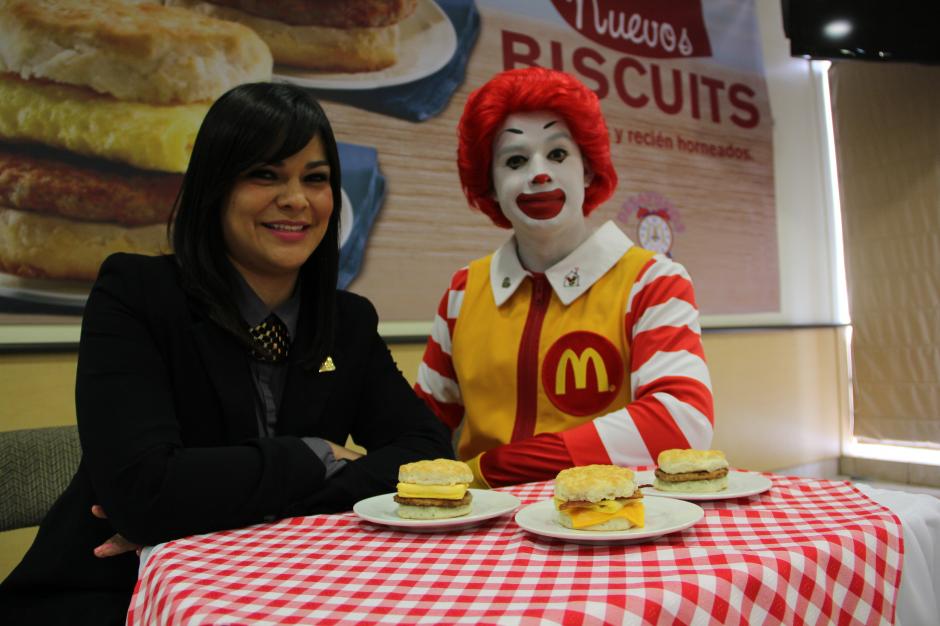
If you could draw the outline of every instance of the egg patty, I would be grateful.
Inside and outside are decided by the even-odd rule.
[[[198,129],[209,107],[208,103],[180,105],[158,105],[121,101],[86,89],[34,80],[25,81],[5,73],[0,76],[0,138],[10,141],[32,141],[90,156],[96,156],[132,165],[144,169],[180,173],[185,172]]]

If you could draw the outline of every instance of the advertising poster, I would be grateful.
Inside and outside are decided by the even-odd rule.
[[[616,194],[589,218],[593,227],[612,219],[635,243],[668,254],[689,268],[703,315],[760,314],[780,310],[770,111],[753,0],[527,0],[424,0],[264,3],[247,0],[166,0],[162,3],[122,0],[1,0],[0,5],[0,315],[0,324],[32,324],[77,318],[103,257],[118,250],[150,254],[167,253],[166,225],[199,123],[212,100],[228,87],[215,78],[238,75],[211,46],[176,46],[174,58],[202,68],[198,79],[173,88],[151,81],[133,82],[125,64],[143,62],[95,50],[95,33],[108,45],[118,33],[152,64],[168,62],[169,34],[211,23],[235,23],[254,32],[272,54],[267,67],[243,40],[239,68],[245,80],[289,81],[309,88],[324,105],[340,143],[344,190],[340,286],[371,298],[383,322],[430,321],[454,270],[496,249],[510,234],[467,207],[456,173],[456,125],[469,93],[501,70],[538,64],[574,74],[599,96],[608,123],[613,158],[620,180]]]

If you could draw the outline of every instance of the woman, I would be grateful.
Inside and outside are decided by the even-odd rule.
[[[139,565],[132,551],[104,559],[122,537],[130,544],[150,545],[188,535],[245,526],[290,516],[348,510],[358,499],[394,490],[400,463],[452,455],[447,432],[411,391],[378,334],[376,313],[366,299],[336,289],[340,203],[340,167],[334,135],[320,106],[301,89],[287,85],[249,84],[231,90],[212,105],[199,131],[171,224],[174,256],[152,257],[118,254],[105,261],[84,312],[75,398],[83,458],[75,478],[44,520],[33,546],[1,588],[0,623],[123,623]],[[363,457],[341,446],[350,435],[369,452]],[[27,612],[3,620],[15,606]],[[286,333],[290,347],[277,341]]]
[[[415,388],[445,424],[461,431],[457,455],[474,469],[476,487],[497,486],[552,478],[563,468],[586,464],[650,465],[663,448],[708,448],[712,439],[713,403],[691,280],[683,267],[669,258],[635,246],[611,221],[592,231],[585,217],[613,194],[618,179],[611,161],[608,133],[597,97],[570,74],[534,67],[502,72],[470,95],[459,125],[458,169],[466,197],[498,226],[513,229],[513,237],[495,253],[458,271],[441,301]],[[491,347],[481,354],[480,343]]]

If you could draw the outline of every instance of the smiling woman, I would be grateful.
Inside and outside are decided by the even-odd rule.
[[[302,150],[281,161],[254,165],[238,177],[222,211],[222,228],[229,259],[245,280],[270,308],[274,309],[285,301],[292,291],[301,267],[323,240],[333,211],[333,194],[330,185],[330,167],[321,138],[315,135]]]
[[[399,465],[423,459],[453,456],[448,433],[410,389],[378,334],[376,311],[366,299],[337,289],[341,170],[333,130],[318,103],[299,87],[259,82],[234,88],[212,105],[199,131],[171,223],[174,255],[159,257],[118,254],[105,260],[84,312],[76,388],[76,406],[83,457],[78,472],[41,525],[34,545],[0,588],[0,624],[123,624],[139,566],[134,549],[189,535],[245,526],[285,517],[346,510],[361,499],[396,490]],[[350,435],[369,453],[363,455],[340,446]]]
[[[232,304],[232,276],[247,283],[270,312],[283,303],[300,278],[305,291],[316,290],[320,305],[315,307],[316,329],[310,341],[300,347],[307,359],[326,358],[322,339],[332,333],[333,313],[330,304],[338,269],[338,239],[341,196],[341,171],[336,142],[330,125],[320,105],[301,89],[285,85],[261,83],[237,87],[221,97],[213,106],[200,129],[174,215],[173,246],[184,287],[191,296],[203,302],[213,320],[246,343],[251,341],[243,314]]]

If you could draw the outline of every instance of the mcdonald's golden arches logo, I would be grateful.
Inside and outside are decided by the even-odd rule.
[[[624,368],[620,352],[607,338],[596,333],[585,331],[576,331],[562,336],[548,350],[542,366],[541,378],[545,394],[558,409],[571,415],[581,416],[592,415],[608,407],[616,397],[622,385]]]

